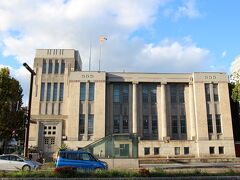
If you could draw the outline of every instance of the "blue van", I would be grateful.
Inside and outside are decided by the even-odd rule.
[[[72,166],[73,167],[85,170],[89,170],[104,169],[108,169],[108,166],[106,162],[102,161],[100,161],[96,158],[90,153],[89,152],[75,151],[59,151],[57,156],[57,160],[56,167]]]

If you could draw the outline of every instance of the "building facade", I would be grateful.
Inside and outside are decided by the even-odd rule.
[[[232,126],[227,74],[223,73],[141,73],[82,71],[82,63],[78,51],[71,49],[38,49],[34,61],[34,69],[37,74],[34,79],[32,106],[32,123],[30,127],[29,145],[36,146],[46,154],[56,152],[63,143],[73,150],[83,149],[87,147],[96,155],[103,157],[161,157],[165,158],[172,157],[235,157],[235,153]]]

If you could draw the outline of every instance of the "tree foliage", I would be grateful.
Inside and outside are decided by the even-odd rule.
[[[232,92],[231,97],[232,98],[234,102],[239,102],[240,100],[240,84],[238,80],[235,84],[231,84],[232,88]]]
[[[23,96],[22,91],[23,93],[21,86],[17,80],[10,76],[10,72],[8,68],[1,68],[0,71],[0,137],[4,140],[10,140],[14,135],[16,139],[23,139],[24,135],[24,110],[21,108],[22,104],[22,98]]]

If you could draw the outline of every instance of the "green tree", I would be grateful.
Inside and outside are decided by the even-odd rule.
[[[239,102],[240,100],[240,84],[238,80],[235,84],[231,84],[232,88],[232,93],[231,98],[232,98],[234,102]]]
[[[8,68],[1,68],[0,71],[0,137],[4,147],[8,141],[14,137],[15,139],[20,140],[24,138],[24,111],[21,107],[22,105],[22,98],[23,96],[22,91],[23,93],[21,86],[17,80],[10,76],[10,72]]]

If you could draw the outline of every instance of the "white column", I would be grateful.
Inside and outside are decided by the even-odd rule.
[[[190,120],[190,129],[188,133],[190,133],[190,137],[192,141],[193,139],[193,137],[196,136],[196,124],[195,120],[196,122],[195,115],[195,106],[194,99],[193,84],[191,81],[189,84],[189,104]]]
[[[132,131],[133,133],[137,133],[137,83],[135,82],[133,82],[133,91],[132,95],[133,99],[132,100],[132,120],[133,124],[132,122],[133,126],[131,127],[133,127]]]
[[[165,83],[161,83],[161,109],[162,125],[162,139],[167,136],[167,120],[166,105],[166,84],[168,83],[163,82]]]

